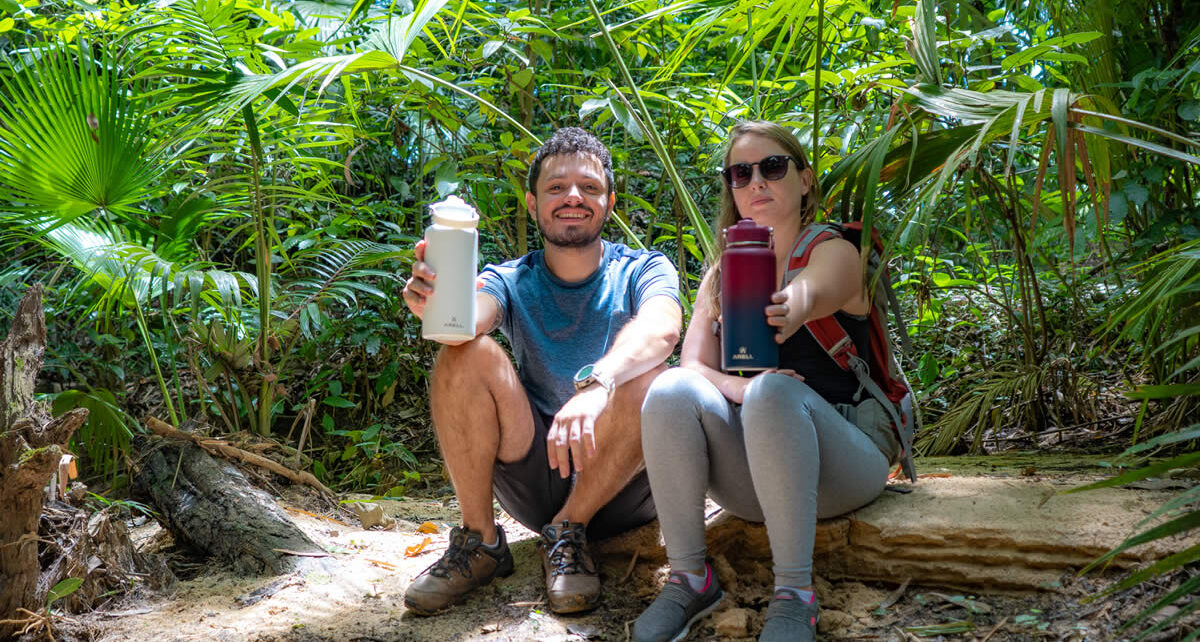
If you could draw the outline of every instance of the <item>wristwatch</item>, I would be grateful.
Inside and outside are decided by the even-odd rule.
[[[578,370],[574,377],[573,383],[577,392],[582,390],[593,383],[598,384],[611,394],[614,388],[614,380],[610,377],[597,370],[595,363],[585,365]]]

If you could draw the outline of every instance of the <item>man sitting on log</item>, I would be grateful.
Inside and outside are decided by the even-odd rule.
[[[426,615],[448,609],[475,588],[512,573],[513,563],[502,528],[493,521],[492,498],[520,523],[539,532],[550,610],[562,614],[594,609],[600,598],[600,580],[586,541],[624,532],[656,517],[642,458],[640,413],[643,397],[653,378],[661,372],[680,335],[681,317],[676,270],[664,255],[601,240],[601,232],[614,207],[615,195],[610,153],[598,139],[578,127],[559,129],[538,151],[530,168],[526,206],[537,222],[545,249],[482,270],[482,289],[476,294],[478,317],[474,340],[442,348],[432,373],[431,411],[439,444],[462,510],[463,526],[454,528],[445,555],[415,579],[404,597],[409,610]],[[403,292],[405,302],[419,318],[436,283],[421,240],[415,247],[416,264]],[[487,334],[499,328],[512,344],[516,370],[504,349]]]

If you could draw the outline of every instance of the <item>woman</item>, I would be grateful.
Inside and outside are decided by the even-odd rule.
[[[759,642],[814,640],[818,610],[812,584],[812,551],[817,519],[842,514],[871,502],[882,490],[897,452],[884,452],[838,410],[851,408],[859,385],[853,373],[841,370],[802,326],[809,320],[835,314],[865,357],[869,348],[866,320],[870,304],[865,294],[858,247],[838,237],[814,247],[808,266],[789,282],[783,282],[792,249],[804,228],[813,222],[821,196],[802,146],[789,131],[774,123],[757,121],[734,126],[724,158],[724,185],[718,230],[745,218],[773,228],[777,290],[765,310],[766,323],[777,329],[781,368],[748,378],[720,371],[720,338],[713,330],[720,319],[720,261],[716,259],[703,280],[682,348],[681,366],[658,376],[647,394],[642,413],[645,460],[672,571],[662,593],[635,622],[633,638],[639,642],[682,640],[693,623],[715,608],[724,594],[706,559],[704,509],[706,492],[726,510],[746,520],[766,522],[774,562],[775,588]]]

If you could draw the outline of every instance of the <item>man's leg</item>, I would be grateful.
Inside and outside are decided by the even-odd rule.
[[[441,450],[462,509],[464,526],[452,529],[448,548],[441,558],[417,577],[405,593],[405,603],[412,612],[427,615],[442,611],[459,601],[475,588],[512,573],[513,559],[502,531],[495,524],[492,509],[492,471],[498,459],[515,459],[524,456],[532,442],[534,428],[529,403],[505,352],[491,338],[482,337],[465,344],[443,349],[436,361],[433,374],[431,402],[433,419]]]
[[[495,542],[496,532],[492,503],[493,468],[496,461],[516,461],[524,456],[533,438],[533,420],[528,399],[506,352],[491,338],[484,336],[458,346],[446,346],[438,356],[433,370],[431,402],[432,418],[442,454],[457,495],[465,527],[482,535],[485,543]]]
[[[564,521],[588,524],[600,510],[617,496],[644,467],[641,433],[641,408],[648,389],[654,378],[667,369],[664,364],[616,388],[610,408],[598,419],[595,431],[596,441],[596,454],[577,475],[574,487],[565,504],[551,522],[558,525]],[[631,515],[630,528],[639,525],[637,516]],[[650,514],[642,523],[654,517]]]
[[[598,420],[595,429],[596,453],[575,476],[575,483],[562,507],[542,530],[539,544],[546,576],[548,604],[555,613],[573,613],[592,609],[599,603],[601,592],[598,569],[589,549],[586,533],[597,531],[588,525],[598,516],[602,517],[601,532],[611,534],[645,523],[654,517],[653,506],[644,472],[640,478],[641,483],[630,483],[643,467],[640,427],[641,404],[654,377],[666,367],[661,367],[626,383],[615,391],[609,407]]]

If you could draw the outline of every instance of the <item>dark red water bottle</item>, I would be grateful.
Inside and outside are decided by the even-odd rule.
[[[772,228],[758,226],[750,219],[744,219],[724,230],[726,245],[721,261],[721,298],[722,320],[721,326],[722,366],[723,371],[757,371],[777,367],[779,353],[775,338],[776,330],[767,324],[765,310],[776,287],[775,276],[775,257],[772,247]]]

